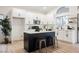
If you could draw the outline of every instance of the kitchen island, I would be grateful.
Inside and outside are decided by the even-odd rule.
[[[38,37],[44,37],[42,38],[46,39],[46,45],[47,47],[55,44],[56,43],[52,41],[54,41],[53,37],[55,37],[55,32],[51,31],[44,31],[40,32],[24,32],[24,49],[29,52],[31,52],[39,49],[39,42],[36,41],[40,38]],[[42,44],[42,48],[44,48],[44,44]],[[36,47],[36,45],[37,45],[37,46]]]

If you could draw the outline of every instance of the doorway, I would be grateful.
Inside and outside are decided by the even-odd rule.
[[[18,18],[14,17],[12,23],[13,23],[12,26],[12,41],[17,40],[23,40],[23,39],[24,35],[23,37],[24,29],[24,23],[25,25],[24,21],[25,22],[24,18]]]

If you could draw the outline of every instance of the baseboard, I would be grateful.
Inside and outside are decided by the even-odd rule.
[[[8,44],[12,42],[10,41],[7,42],[9,43],[1,42],[0,43],[1,44]]]
[[[57,40],[65,43],[73,44],[71,42],[62,40]]]
[[[12,43],[20,41],[24,41],[22,40],[16,40],[12,41]]]

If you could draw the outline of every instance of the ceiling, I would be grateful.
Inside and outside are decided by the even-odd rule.
[[[39,13],[46,14],[53,10],[57,8],[57,6],[0,6],[0,13],[4,13],[4,14],[9,11],[9,10],[13,8],[17,8],[24,9],[28,11],[35,12]]]

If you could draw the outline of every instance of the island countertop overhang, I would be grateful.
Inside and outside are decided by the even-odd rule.
[[[54,31],[44,31],[34,32],[28,31],[24,31],[24,33],[32,34],[43,33],[52,32],[56,32]]]

